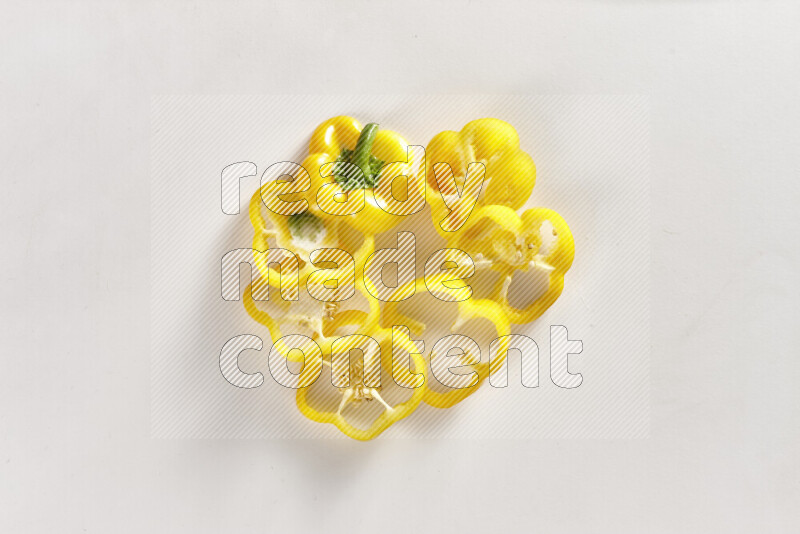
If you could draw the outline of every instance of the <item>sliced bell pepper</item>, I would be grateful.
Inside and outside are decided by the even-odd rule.
[[[423,387],[424,393],[422,400],[427,404],[437,408],[449,408],[460,402],[475,392],[490,374],[498,369],[505,360],[508,344],[507,337],[510,333],[510,324],[506,313],[501,305],[491,300],[472,298],[452,303],[457,306],[458,312],[454,322],[449,327],[452,333],[459,331],[472,319],[484,319],[493,324],[497,338],[503,338],[498,348],[498,358],[489,362],[488,351],[485,358],[466,350],[462,357],[463,365],[471,366],[478,376],[466,387],[453,388],[443,393],[435,390],[431,381],[436,379],[429,375]],[[405,315],[399,313],[397,301],[389,301],[384,305],[383,325],[390,328],[394,325],[407,325],[415,335],[420,335],[426,326]],[[422,277],[406,285],[416,285],[416,292],[428,292],[430,283],[436,277],[428,277],[428,282]],[[458,290],[438,285],[438,291],[456,294]],[[408,288],[402,286],[396,289],[397,293],[407,292]]]
[[[521,216],[509,208],[501,206],[485,206],[477,211],[464,227],[454,234],[448,245],[465,251],[475,260],[477,270],[488,268],[501,273],[497,284],[489,298],[501,305],[512,324],[527,324],[539,317],[557,300],[563,289],[563,278],[571,266],[574,256],[574,240],[567,224],[559,214],[547,208],[534,208],[524,211]],[[509,303],[509,289],[516,273],[537,270],[547,275],[548,285],[544,292],[521,309],[515,307]]]
[[[411,414],[419,405],[423,398],[424,388],[415,388],[408,399],[392,407],[382,397],[380,392],[382,385],[369,384],[364,374],[365,364],[364,359],[351,360],[349,367],[349,384],[336,388],[341,395],[340,402],[328,409],[314,407],[309,398],[310,387],[299,387],[296,392],[296,404],[303,415],[316,422],[332,424],[349,437],[360,440],[369,440],[376,437],[393,424]],[[410,352],[412,369],[401,369],[393,363],[391,330],[376,328],[369,332],[370,337],[377,340],[380,346],[380,369],[391,372],[394,380],[401,382],[407,379],[409,374],[425,374],[425,363],[419,355],[413,353],[413,348],[408,341],[405,347]],[[364,409],[368,403],[376,401],[382,405],[384,411],[366,428],[359,428],[353,424],[345,411]],[[348,310],[340,313],[328,327],[334,331],[338,328],[347,324],[361,323],[366,320],[366,314],[358,311]],[[309,381],[306,375],[313,377],[319,366],[307,363],[301,373],[300,382]],[[331,345],[323,346],[323,358],[322,365],[332,369],[331,354]],[[324,387],[336,387],[326,383]],[[365,353],[364,358],[370,357]]]
[[[351,117],[339,116],[330,119],[319,125],[312,134],[309,146],[309,153],[302,165],[311,175],[311,193],[317,196],[309,200],[309,209],[315,216],[329,220],[340,220],[362,233],[374,235],[390,229],[402,220],[404,216],[389,213],[380,206],[392,205],[393,200],[390,181],[397,175],[406,175],[409,188],[424,202],[424,182],[417,177],[424,168],[404,139],[392,131],[380,129],[377,124],[371,123],[362,128],[357,120]],[[349,212],[360,207],[356,213]]]
[[[482,163],[485,167],[485,182],[482,194],[477,200],[479,204],[507,206],[515,210],[521,208],[529,197],[534,186],[536,177],[536,168],[532,158],[519,148],[519,139],[516,131],[509,123],[493,118],[485,118],[472,121],[465,125],[460,132],[444,131],[433,137],[426,149],[426,158],[428,165],[427,180],[430,188],[444,195],[457,194],[456,187],[462,185],[470,163]],[[448,164],[455,178],[456,186],[451,182],[441,180],[442,174],[436,172],[435,166],[443,163]],[[433,202],[439,202],[435,195],[428,195]],[[437,227],[439,221],[433,221]]]

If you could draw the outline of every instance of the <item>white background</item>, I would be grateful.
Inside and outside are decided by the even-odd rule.
[[[422,3],[195,3],[5,2],[0,23],[0,141],[6,194],[0,197],[3,248],[0,398],[0,532],[406,532],[412,529],[442,532],[796,532],[800,526],[798,359],[798,163],[800,4],[787,2],[587,1],[507,4],[470,2]],[[391,440],[366,444],[333,440],[163,441],[149,439],[149,111],[151,94],[362,93],[644,94],[650,96],[652,145],[651,428],[648,440]]]

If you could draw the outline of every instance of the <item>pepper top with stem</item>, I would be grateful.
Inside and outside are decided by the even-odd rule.
[[[372,154],[372,149],[380,126],[375,123],[368,123],[361,131],[354,149],[343,148],[336,161],[355,165],[362,172],[354,173],[352,168],[339,168],[335,176],[343,190],[373,188],[377,186],[380,171],[385,162]]]

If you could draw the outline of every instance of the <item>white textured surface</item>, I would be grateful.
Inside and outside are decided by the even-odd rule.
[[[468,2],[368,4],[186,2],[174,3],[5,2],[1,21],[0,142],[6,191],[0,202],[3,243],[0,400],[0,530],[11,532],[211,532],[405,531],[423,525],[444,532],[483,530],[514,532],[797,532],[799,485],[798,319],[797,174],[799,7],[796,2],[715,2],[557,1],[529,5]],[[162,441],[149,439],[149,114],[151,94],[314,93],[407,93],[640,94],[650,95],[652,148],[652,293],[651,426],[648,440],[388,440],[374,445],[330,440]]]

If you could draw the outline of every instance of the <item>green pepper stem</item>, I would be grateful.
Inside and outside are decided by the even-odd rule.
[[[362,130],[358,139],[353,153],[351,162],[359,167],[367,178],[370,174],[370,158],[372,147],[379,129],[379,125],[375,123],[368,123]]]

